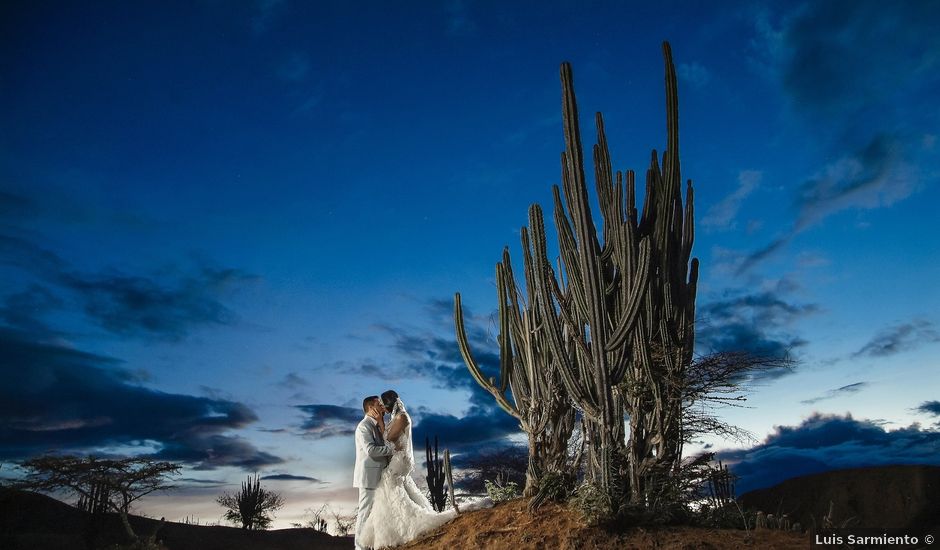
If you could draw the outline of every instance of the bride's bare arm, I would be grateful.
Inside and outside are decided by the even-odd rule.
[[[403,414],[394,419],[389,429],[388,440],[397,444],[397,441],[404,430],[408,423],[408,417]]]

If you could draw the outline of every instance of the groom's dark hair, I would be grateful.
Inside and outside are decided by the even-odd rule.
[[[399,396],[394,390],[389,390],[381,394],[381,398],[386,409],[390,412],[394,409],[395,403]]]
[[[379,396],[377,396],[373,395],[373,396],[366,397],[363,402],[363,408],[364,412],[368,413],[368,409],[369,407],[374,401],[379,399]]]

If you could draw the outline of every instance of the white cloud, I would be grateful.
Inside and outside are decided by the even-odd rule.
[[[761,171],[751,170],[742,170],[738,176],[738,187],[732,193],[710,208],[700,223],[707,229],[727,230],[736,228],[736,218],[742,202],[747,197],[760,185],[763,175]]]

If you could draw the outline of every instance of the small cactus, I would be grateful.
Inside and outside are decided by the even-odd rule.
[[[449,491],[451,505],[458,515],[460,512],[455,499],[455,495],[452,471],[452,467],[450,457],[450,453],[448,449],[445,449],[444,456],[444,470]]]
[[[755,521],[755,530],[765,529],[768,527],[767,522],[767,517],[763,511],[757,511]]]
[[[433,451],[428,438],[426,438],[426,446],[427,468],[428,473],[426,477],[430,495],[430,502],[435,511],[440,512],[444,510],[446,504],[448,491],[445,485],[445,475],[442,461],[439,457],[438,450],[438,438],[435,436]]]

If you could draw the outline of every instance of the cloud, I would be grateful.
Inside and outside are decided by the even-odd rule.
[[[915,320],[910,322],[883,329],[859,350],[852,354],[853,358],[864,357],[884,357],[915,349],[926,344],[940,342],[940,334],[935,327],[934,323],[926,320]]]
[[[701,221],[702,227],[723,230],[736,228],[735,220],[743,200],[751,194],[760,184],[763,175],[761,171],[751,170],[742,170],[738,176],[738,186],[735,191],[711,207]]]
[[[306,481],[314,483],[326,483],[318,479],[311,477],[298,475],[286,474],[273,474],[260,477],[261,480],[286,481]]]
[[[199,429],[196,433],[186,433],[172,439],[168,439],[162,442],[163,448],[152,456],[158,460],[179,461],[194,465],[193,470],[212,470],[222,467],[236,467],[252,472],[264,467],[285,462],[281,458],[260,450],[247,440],[237,436],[208,433]],[[209,415],[219,413],[210,410]]]
[[[3,299],[3,303],[0,307],[0,317],[6,325],[23,331],[47,337],[60,334],[47,326],[40,318],[46,314],[61,308],[64,304],[63,300],[46,287],[39,284],[33,283],[26,290],[8,295]]]
[[[818,224],[831,215],[850,209],[863,210],[890,206],[911,195],[917,187],[917,178],[914,171],[903,161],[898,140],[886,135],[878,135],[854,154],[845,156],[827,165],[818,173],[808,179],[800,186],[799,195],[796,201],[797,217],[792,227],[783,235],[764,247],[750,254],[739,267],[738,274],[743,274],[781,249],[798,234]]]
[[[476,383],[464,362],[454,335],[453,320],[453,301],[449,299],[430,299],[423,304],[434,329],[418,329],[378,323],[373,327],[391,337],[390,345],[394,353],[385,358],[385,363],[378,365],[371,361],[364,361],[358,364],[345,366],[343,370],[347,374],[379,378],[386,381],[409,380],[418,378],[430,381],[433,387],[450,390],[464,390],[470,392],[470,404],[482,407],[496,407],[495,402],[490,394]],[[489,318],[483,319],[474,315],[468,308],[464,308],[466,333],[474,357],[485,374],[494,376],[498,375],[500,361],[496,341],[484,327]]]
[[[878,466],[893,464],[936,464],[936,457],[940,455],[940,432],[921,429],[917,423],[905,428],[888,431],[873,420],[856,420],[849,414],[844,416],[815,414],[796,426],[779,426],[760,444],[748,449],[718,452],[715,457],[727,463],[738,477],[737,490],[742,494],[752,490],[771,486],[794,477],[845,468]]]
[[[306,387],[310,386],[310,382],[306,379],[295,372],[290,372],[277,384],[281,387],[288,389],[295,389],[299,387]]]
[[[790,333],[787,327],[796,321],[819,311],[819,307],[814,304],[795,305],[784,300],[780,295],[786,290],[785,284],[774,290],[751,294],[728,294],[722,299],[706,303],[698,309],[700,320],[696,335],[697,353],[707,353],[729,351],[750,352],[760,356],[782,357],[787,355],[794,349],[805,345],[806,341]],[[767,374],[772,377],[783,376],[792,371],[785,369],[775,369]]]
[[[225,433],[246,426],[258,420],[256,414],[242,403],[156,391],[139,385],[137,375],[123,368],[119,360],[50,343],[40,342],[21,332],[0,327],[0,377],[5,381],[0,390],[0,457],[6,459],[27,457],[53,450],[78,452],[127,445],[140,448],[142,454],[165,460],[180,461],[199,469],[207,470],[225,466],[240,467],[249,470],[282,462],[280,458],[259,450],[243,439]]]
[[[365,412],[360,408],[354,408],[325,404],[312,404],[308,405],[299,405],[295,407],[309,415],[300,427],[304,436],[315,439],[323,439],[332,437],[352,435],[358,422],[363,418]]]
[[[377,378],[387,381],[423,379],[429,381],[433,387],[469,393],[468,410],[462,417],[423,409],[410,411],[415,421],[413,432],[415,446],[423,445],[426,437],[440,436],[442,444],[454,450],[475,448],[481,446],[505,446],[505,436],[520,433],[518,421],[498,407],[492,395],[478,385],[465,365],[453,334],[453,302],[449,299],[431,299],[422,304],[434,329],[417,329],[379,323],[374,327],[390,337],[391,352],[381,366],[369,361],[343,367],[344,373]],[[363,415],[362,410],[331,405],[306,405],[298,408],[310,415],[302,427],[306,435],[317,438],[351,434]],[[466,328],[473,354],[487,374],[497,375],[499,367],[499,357],[495,342],[483,327],[482,321],[465,308]],[[403,399],[407,406],[409,396],[403,395]]]
[[[0,234],[0,265],[6,265],[30,271],[51,278],[66,268],[66,262],[54,252],[42,248],[28,240],[11,235]]]
[[[249,283],[257,281],[258,277],[233,268],[199,267],[186,274],[174,268],[152,276],[130,275],[114,270],[106,270],[99,273],[83,273],[75,270],[59,255],[30,241],[9,235],[0,235],[0,263],[21,269],[43,281],[45,286],[34,282],[30,289],[6,300],[40,300],[45,310],[69,305],[66,299],[76,302],[79,309],[93,322],[113,334],[131,337],[153,337],[174,341],[182,340],[196,326],[234,324],[239,317],[221,301],[229,293]],[[21,318],[12,321],[21,325],[27,319]]]
[[[231,288],[257,278],[235,269],[217,269],[203,268],[194,273],[164,283],[155,278],[124,275],[116,272],[89,276],[73,273],[61,275],[60,280],[64,287],[74,292],[83,302],[85,315],[105,329],[118,335],[154,337],[176,340],[183,339],[195,325],[230,325],[236,323],[237,315],[220,301],[220,296]]]
[[[940,416],[940,401],[933,400],[935,401],[926,401],[914,409],[919,412],[936,416]]]
[[[804,404],[814,404],[820,401],[831,399],[844,395],[854,394],[866,388],[870,385],[868,382],[859,382],[847,385],[828,391],[824,395],[801,401]]]
[[[476,448],[488,444],[493,445],[503,441],[506,436],[521,433],[521,429],[517,420],[497,407],[481,407],[473,406],[463,418],[447,414],[424,413],[413,428],[413,442],[415,446],[423,446],[427,438],[433,442],[435,435],[439,438],[441,446],[449,448],[453,451]]]
[[[806,111],[811,119],[837,120],[844,130],[859,131],[872,123],[881,124],[898,117],[898,107],[923,105],[918,99],[931,92],[938,81],[937,70],[940,66],[940,37],[934,31],[940,23],[940,14],[927,2],[886,3],[870,1],[837,0],[809,4],[787,20],[779,36],[781,46],[775,49],[782,83],[797,107]]]
[[[764,42],[752,46],[766,55],[771,77],[780,83],[796,115],[807,123],[807,135],[820,154],[821,166],[800,185],[795,203],[796,217],[791,228],[742,262],[739,276],[783,248],[793,237],[833,215],[848,210],[867,210],[888,207],[914,194],[929,178],[937,179],[922,167],[937,160],[924,154],[923,139],[939,122],[936,113],[929,108],[940,82],[940,35],[933,31],[940,23],[940,12],[921,2],[884,3],[837,0],[808,4],[782,17],[779,29],[773,29],[765,12],[757,19],[757,34]]]
[[[905,167],[901,159],[901,144],[894,138],[885,134],[875,136],[855,154],[841,158],[825,167],[822,171],[802,184],[798,201],[799,215],[794,228],[794,232],[800,232],[816,224],[830,215],[848,209],[871,209],[890,206],[912,194],[915,188],[916,179],[910,168]]]
[[[229,483],[223,480],[221,480],[190,478],[181,478],[176,480],[181,486],[181,488],[193,488],[206,489],[224,487]]]
[[[696,88],[700,88],[704,86],[710,81],[711,77],[710,73],[703,65],[696,63],[680,63],[677,67],[677,75],[679,79],[690,84]]]

